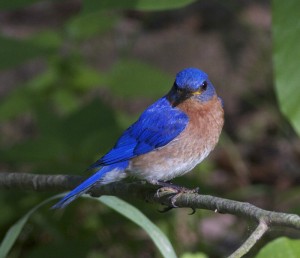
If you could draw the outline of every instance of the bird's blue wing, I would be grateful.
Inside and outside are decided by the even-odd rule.
[[[178,109],[171,106],[168,100],[164,97],[159,100],[146,109],[137,121],[124,132],[115,145],[109,152],[89,167],[94,168],[101,166],[105,166],[128,160],[132,158],[149,152],[153,150],[164,146],[178,136],[185,128],[189,120],[187,115]]]

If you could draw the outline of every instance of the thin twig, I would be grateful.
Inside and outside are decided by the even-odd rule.
[[[269,227],[268,226],[265,222],[264,220],[261,220],[258,225],[257,227],[244,243],[233,253],[227,258],[239,258],[243,256],[249,252],[252,247],[256,244],[258,240],[262,238],[262,237],[267,231]]]

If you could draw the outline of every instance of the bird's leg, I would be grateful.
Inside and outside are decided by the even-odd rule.
[[[176,200],[181,194],[186,193],[198,193],[199,189],[200,188],[190,189],[189,189],[185,187],[173,184],[169,181],[155,181],[157,182],[152,182],[150,183],[155,184],[160,186],[162,187],[158,189],[156,193],[157,196],[159,196],[159,192],[160,193],[164,191],[170,191],[170,190],[174,192],[174,194],[171,198],[171,206],[167,207],[161,211],[159,212],[166,212],[174,208],[175,208],[179,207],[175,205]],[[192,212],[190,215],[194,214],[196,209],[192,208]]]

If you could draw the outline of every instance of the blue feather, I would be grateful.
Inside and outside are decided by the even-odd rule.
[[[149,152],[153,150],[164,146],[178,136],[185,128],[189,120],[187,115],[178,109],[172,107],[165,96],[157,101],[145,110],[137,121],[124,132],[118,140],[114,147],[104,156],[90,166],[90,169],[99,167],[100,166],[105,166],[124,161]]]
[[[92,187],[97,183],[98,184],[104,184],[108,182],[103,181],[103,177],[109,172],[113,170],[118,169],[123,172],[128,166],[129,161],[125,161],[127,162],[124,162],[105,167],[101,168],[101,169],[86,180],[74,189],[51,208],[55,209],[59,208],[63,208],[81,195],[85,193]]]

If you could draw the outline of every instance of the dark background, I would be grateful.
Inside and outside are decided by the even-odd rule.
[[[220,142],[210,157],[192,172],[174,181],[191,188],[199,186],[202,193],[248,202],[265,209],[295,213],[299,213],[300,150],[299,141],[291,127],[279,112],[275,94],[272,75],[271,40],[271,14],[270,1],[197,1],[183,8],[160,11],[141,11],[130,9],[109,9],[85,13],[80,1],[42,1],[28,6],[5,8],[0,12],[0,101],[0,171],[56,174],[89,175],[83,171],[111,147],[121,132],[137,118],[144,108],[169,90],[178,71],[186,67],[196,67],[206,71],[225,104],[225,125]],[[91,258],[112,257],[161,257],[146,233],[120,215],[94,201],[83,199],[75,202],[61,212],[54,212],[47,207],[36,213],[26,225],[9,257],[87,257]],[[203,252],[209,257],[224,257],[236,249],[256,226],[252,222],[232,216],[199,210],[195,215],[189,216],[189,209],[176,209],[164,214],[156,212],[160,207],[135,200],[127,200],[138,208],[166,233],[179,256],[191,252]],[[32,207],[53,193],[35,193],[18,190],[12,191],[0,190],[0,228],[2,237],[10,226]],[[271,239],[283,235],[299,238],[299,233],[291,229],[276,228],[270,232],[247,257],[252,257],[258,249]]]

